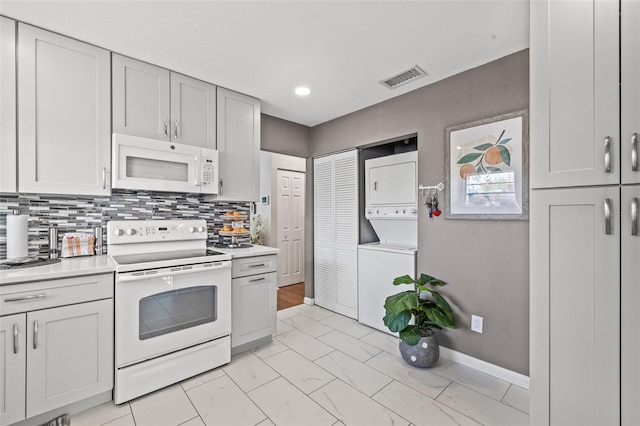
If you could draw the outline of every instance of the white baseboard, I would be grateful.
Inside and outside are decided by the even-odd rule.
[[[314,305],[315,303],[314,298],[304,297],[303,302],[308,305]]]
[[[509,382],[526,389],[529,389],[529,377],[524,375],[473,357],[451,349],[441,346],[440,347],[440,353],[441,357],[451,360],[498,378]]]

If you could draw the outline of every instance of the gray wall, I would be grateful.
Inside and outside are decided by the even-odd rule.
[[[439,336],[441,345],[526,375],[529,369],[529,223],[525,221],[491,221],[445,220],[443,216],[431,220],[422,207],[419,216],[418,271],[435,276],[449,283],[443,290],[453,304],[459,329],[442,332]],[[527,108],[529,104],[529,50],[524,50],[403,95],[311,128],[311,155],[316,156],[415,133],[418,138],[419,182],[425,186],[444,181],[444,128]],[[470,318],[473,313],[484,317],[484,334],[470,332]],[[313,244],[309,238],[306,245]]]
[[[261,149],[266,151],[294,156],[306,158],[310,156],[310,128],[306,126],[264,114],[261,114]]]

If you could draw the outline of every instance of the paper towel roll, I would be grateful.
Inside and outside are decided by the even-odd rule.
[[[19,258],[28,256],[28,215],[15,215],[7,215],[7,224],[6,228],[7,240],[7,259]]]

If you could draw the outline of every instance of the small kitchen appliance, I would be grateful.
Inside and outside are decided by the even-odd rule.
[[[109,255],[116,265],[115,294],[115,378],[114,401],[119,404],[229,362],[231,354],[231,256],[206,249],[207,228],[205,220],[128,220],[124,221],[110,221],[107,225],[107,246]]]

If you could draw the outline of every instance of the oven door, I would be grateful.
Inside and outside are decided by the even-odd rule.
[[[116,367],[122,367],[163,355],[224,336],[229,335],[231,330],[231,261],[222,261],[201,264],[117,274],[115,294],[115,329]]]
[[[112,161],[114,168],[112,179],[112,187],[119,189],[133,189],[196,193],[200,192],[199,167],[198,163],[201,152],[200,148],[183,144],[171,143],[127,135],[113,134],[112,145]]]

